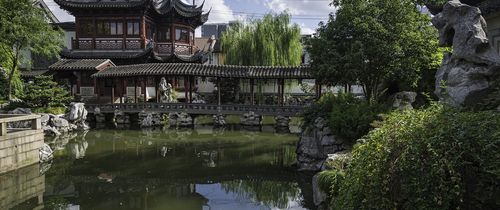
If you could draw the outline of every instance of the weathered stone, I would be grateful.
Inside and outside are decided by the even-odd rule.
[[[41,149],[40,147],[39,153],[40,163],[48,162],[52,160],[53,158],[53,151],[50,147],[49,145],[44,143],[42,147]]]
[[[263,117],[253,112],[250,112],[248,113],[243,114],[241,118],[240,119],[242,125],[249,126],[260,126],[261,124],[262,118]]]
[[[188,114],[183,112],[181,113],[170,113],[168,119],[169,117],[169,122],[170,126],[177,127],[189,127],[193,126],[193,120],[191,116]]]
[[[417,93],[413,92],[403,91],[405,92],[399,92],[391,96],[392,103],[392,107],[399,110],[404,110],[413,109],[412,103],[414,103],[416,99]]]
[[[60,128],[69,127],[69,123],[66,119],[58,117],[55,117],[51,119],[51,124],[57,128]]]
[[[327,121],[324,119],[320,117],[320,118],[315,119],[314,123],[314,127],[320,129],[322,129],[327,126]]]
[[[313,197],[313,201],[316,206],[319,206],[325,202],[327,198],[327,193],[323,191],[319,185],[319,173],[317,173],[317,174],[313,176],[312,181]]]
[[[312,126],[307,127],[302,133],[297,145],[297,149],[298,171],[318,171],[322,169],[323,165],[329,154],[336,153],[345,149],[343,142],[335,137],[327,125],[325,120],[322,118],[317,118]]]
[[[146,127],[161,126],[163,123],[163,115],[155,112],[151,112],[141,111],[138,116],[139,118],[139,122],[141,127]]]
[[[71,103],[67,119],[78,128],[75,129],[80,130],[89,130],[90,128],[86,122],[88,112],[87,111],[84,103]]]
[[[440,100],[453,106],[473,106],[481,104],[488,100],[495,91],[499,84],[500,68],[500,57],[496,51],[490,46],[486,33],[486,22],[482,16],[479,8],[463,4],[456,0],[445,3],[442,12],[438,14],[433,18],[432,22],[439,31],[440,37],[439,36],[440,45],[453,48],[452,53],[446,55],[444,59],[441,67],[436,74],[436,94]]]
[[[94,115],[96,124],[97,123],[105,123],[106,119],[105,121],[105,115],[101,112],[100,108],[96,107],[94,110]]]
[[[129,115],[118,109],[114,111],[114,122],[117,124],[130,124],[130,119]]]
[[[163,103],[169,103],[173,102],[173,88],[171,84],[166,81],[165,77],[162,77],[160,82],[159,85],[160,101]]]
[[[183,112],[178,115],[177,121],[177,125],[181,127],[188,127],[193,126],[193,121],[192,117],[188,114]]]
[[[330,146],[335,144],[336,142],[335,136],[331,135],[324,135],[323,137],[322,135],[321,141],[321,145],[324,146]]]
[[[288,128],[289,126],[290,121],[290,117],[287,117],[279,115],[275,117],[275,127],[278,128]]]
[[[347,166],[351,158],[351,153],[348,151],[342,151],[331,154],[328,154],[328,156],[323,166],[322,170],[334,170],[332,169],[344,170]]]
[[[226,125],[225,116],[221,114],[216,114],[218,115],[213,115],[213,122],[215,126],[224,126]]]
[[[20,121],[18,122],[8,123],[8,127],[13,128],[27,128],[31,127],[31,122],[27,121]],[[32,114],[32,113],[31,109],[27,108],[17,108],[13,110],[8,112],[8,114],[26,115],[28,115]]]

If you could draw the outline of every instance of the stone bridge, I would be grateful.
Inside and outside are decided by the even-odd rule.
[[[256,114],[264,116],[278,116],[291,117],[300,116],[307,106],[307,105],[286,106],[268,105],[240,105],[236,104],[232,105],[201,104],[165,103],[158,103],[128,104],[85,104],[86,108],[90,114],[94,112],[95,108],[99,108],[102,113],[114,113],[115,110],[119,110],[126,113],[138,113],[142,111],[162,113],[183,112],[194,115],[214,115],[218,114],[227,115],[241,115],[246,113],[253,112]]]

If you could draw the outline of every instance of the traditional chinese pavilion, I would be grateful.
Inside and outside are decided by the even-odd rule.
[[[181,92],[179,99],[187,103],[194,101],[193,93],[199,90],[201,81],[205,82],[210,78],[218,82],[226,78],[236,78],[248,84],[250,95],[248,99],[253,105],[255,80],[272,80],[277,86],[278,97],[284,98],[284,79],[306,79],[311,78],[306,67],[265,67],[214,65],[205,65],[215,43],[212,39],[203,47],[195,47],[194,33],[196,28],[204,24],[208,19],[209,12],[203,13],[203,5],[192,5],[179,0],[54,0],[60,7],[75,16],[75,36],[71,40],[71,46],[60,54],[63,59],[49,67],[49,71],[59,81],[63,81],[70,86],[73,94],[86,98],[91,103],[137,103],[141,102],[161,103],[160,96],[159,84],[164,78],[177,92]]]
[[[76,36],[72,41],[72,50],[64,51],[61,56],[68,59],[110,59],[118,65],[158,62],[178,62],[203,63],[206,53],[194,48],[194,30],[208,20],[209,13],[203,13],[202,6],[189,5],[180,0],[54,0],[60,7],[75,16],[76,26]]]

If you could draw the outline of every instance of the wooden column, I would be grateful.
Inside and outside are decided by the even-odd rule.
[[[123,101],[125,103],[126,103],[127,97],[126,98],[127,94],[127,91],[126,86],[127,88],[126,78],[122,78],[122,89],[121,98],[123,98],[122,102]]]
[[[142,80],[142,89],[141,91],[143,94],[144,103],[148,102],[147,101],[147,93],[146,95],[147,91],[146,89],[147,85],[147,77],[144,77]]]
[[[112,85],[111,96],[111,104],[114,104],[115,92],[115,80],[113,77],[112,81]]]
[[[134,77],[134,103],[137,103],[138,102],[137,98],[138,100],[137,91],[137,79],[138,78]]]
[[[280,102],[282,106],[284,106],[285,100],[284,95],[285,97],[285,79],[281,79],[280,86],[281,84],[281,91]]]
[[[189,87],[189,103],[192,103],[193,101],[193,88],[194,90],[193,86],[194,80],[195,79],[193,75],[191,78],[190,76]]]
[[[250,89],[251,101],[251,105],[255,105],[254,89],[254,83],[255,83],[254,79],[250,79]]]
[[[217,87],[218,101],[218,105],[221,106],[221,84],[219,76],[217,79]]]
[[[188,91],[188,78],[186,75],[184,78],[184,86],[185,98],[185,102],[186,104],[189,103],[189,99],[188,96],[189,98]]]
[[[94,94],[96,95],[97,103],[100,103],[100,94],[99,81],[98,83],[97,78],[94,78],[93,80]]]
[[[76,75],[77,79],[76,82],[77,88],[76,92],[78,95],[82,93],[80,93],[81,84],[81,80],[82,78],[81,73],[79,70],[77,73],[76,71]]]
[[[155,83],[155,86],[156,100],[157,103],[160,103],[160,96],[159,87],[159,83],[158,76],[155,76],[155,81],[154,79]]]

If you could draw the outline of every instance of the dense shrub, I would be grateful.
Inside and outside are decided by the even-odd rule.
[[[352,161],[349,166],[337,196],[332,203],[333,208],[345,210],[366,209],[500,209],[500,161],[500,113],[491,111],[475,112],[467,112],[436,105],[426,109],[417,111],[395,112],[389,115],[380,128],[373,131],[365,137],[364,143],[356,145],[352,153]]]
[[[67,109],[66,107],[42,107],[40,108],[36,108],[32,109],[32,112],[35,113],[45,113],[57,115],[64,114],[66,113]]]
[[[26,85],[25,89],[25,93],[22,99],[27,105],[31,108],[63,107],[73,100],[68,91],[61,87],[54,81],[52,76],[37,76],[33,82]]]
[[[371,127],[371,123],[377,120],[379,114],[383,113],[387,110],[383,105],[375,104],[370,104],[362,99],[356,98],[351,94],[345,94],[341,93],[337,95],[326,94],[317,102],[309,108],[306,111],[304,115],[304,125],[312,125],[315,119],[319,117],[322,117],[329,120],[329,126],[335,135],[348,141],[352,142],[367,134]]]

